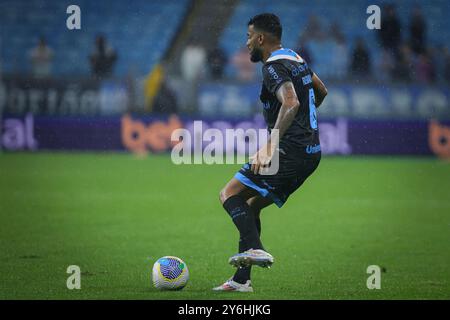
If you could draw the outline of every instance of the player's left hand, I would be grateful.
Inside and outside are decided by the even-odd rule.
[[[256,154],[251,157],[250,156],[251,170],[256,176],[256,174],[260,174],[262,170],[270,165],[274,153],[275,147],[275,145],[268,142],[265,146],[260,149]]]

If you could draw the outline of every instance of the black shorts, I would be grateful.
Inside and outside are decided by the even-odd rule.
[[[280,152],[279,163],[279,171],[274,175],[256,175],[252,172],[250,163],[244,164],[242,168],[235,174],[235,178],[245,185],[257,191],[264,197],[270,198],[277,206],[281,208],[291,194],[300,187],[303,183],[315,170],[318,166],[321,158],[321,154],[317,153],[312,157],[298,156],[291,152],[284,154]]]

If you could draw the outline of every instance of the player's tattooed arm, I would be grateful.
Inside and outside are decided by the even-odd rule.
[[[322,103],[328,92],[327,89],[324,84],[320,79],[315,73],[313,73],[312,78],[312,83],[314,91],[315,99],[315,105],[317,109]]]
[[[281,139],[285,133],[292,123],[299,109],[300,105],[294,86],[292,82],[289,81],[282,84],[276,93],[278,99],[282,104],[280,108],[279,114],[273,129],[278,129],[279,138]]]
[[[282,104],[275,124],[271,132],[271,135],[266,145],[261,148],[251,159],[251,170],[256,174],[261,173],[261,169],[266,166],[269,165],[280,140],[292,123],[298,111],[300,104],[292,82],[288,81],[280,86],[276,93],[278,99]]]

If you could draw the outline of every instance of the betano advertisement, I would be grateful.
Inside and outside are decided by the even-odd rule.
[[[130,115],[103,117],[60,117],[34,116],[29,114],[22,117],[5,117],[1,123],[0,144],[3,150],[11,151],[62,150],[94,150],[127,151],[141,154],[145,153],[150,154],[170,151],[176,142],[171,141],[171,134],[175,129],[184,128],[196,136],[200,135],[202,150],[213,142],[203,135],[208,129],[213,128],[224,134],[227,129],[264,129],[264,121],[260,115],[243,121],[229,120],[203,120],[180,117],[175,115],[164,117],[134,117]],[[435,155],[450,160],[450,122],[415,120],[362,120],[339,118],[334,120],[319,122],[320,137],[323,154],[344,155],[355,154],[378,155]],[[240,136],[244,143],[248,143],[248,137]]]

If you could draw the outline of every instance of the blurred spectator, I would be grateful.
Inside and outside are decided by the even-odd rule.
[[[227,58],[224,51],[218,46],[217,46],[211,50],[208,54],[208,63],[211,77],[216,80],[217,79],[221,79],[223,76],[225,66],[227,62]]]
[[[425,52],[426,44],[426,24],[422,12],[420,8],[416,6],[414,9],[411,17],[409,30],[410,32],[410,44],[412,51],[416,54],[420,54]]]
[[[33,76],[38,77],[46,77],[51,74],[51,70],[52,62],[54,54],[52,49],[48,46],[44,37],[41,37],[37,46],[30,50],[30,57],[32,68],[32,72]]]
[[[443,81],[444,79],[445,65],[445,47],[441,45],[437,46],[431,46],[427,47],[427,52],[428,50],[429,54],[434,71],[434,81]]]
[[[420,53],[417,58],[417,62],[415,64],[416,69],[415,71],[415,75],[416,79],[418,82],[427,83],[434,81],[435,76],[433,63],[432,62],[431,55],[428,51],[427,53],[423,52],[425,53]]]
[[[394,72],[395,64],[396,60],[393,53],[389,51],[385,50],[381,50],[380,54],[379,55],[374,57],[376,61],[375,63],[377,71],[379,68],[380,72],[376,72],[372,74],[377,80],[386,81],[390,81]]]
[[[310,65],[314,64],[313,63],[313,60],[307,45],[306,41],[305,41],[300,38],[300,42],[298,46],[295,51],[296,52]]]
[[[393,70],[392,78],[397,81],[406,82],[410,82],[415,76],[415,72],[413,69],[414,64],[413,63],[413,57],[411,49],[408,45],[404,44],[400,48],[398,56],[398,60],[396,61],[395,66]]]
[[[176,114],[178,111],[178,105],[176,95],[174,91],[170,88],[166,81],[163,81],[160,88],[158,93],[155,98],[153,102],[152,112],[156,113],[167,114]]]
[[[314,15],[310,15],[308,19],[308,21],[300,37],[301,37],[301,42],[305,41],[316,40],[321,40],[326,37],[321,24],[321,23],[318,17]]]
[[[346,76],[348,71],[349,59],[349,50],[344,36],[339,25],[337,23],[333,23],[330,27],[330,33],[333,44],[332,43],[333,52],[332,52],[330,69],[332,70],[331,75],[336,78],[340,79]]]
[[[194,81],[199,79],[205,72],[204,68],[205,68],[207,60],[207,56],[206,51],[202,46],[198,44],[194,41],[191,41],[185,48],[181,56],[181,70],[183,77],[186,81]]]
[[[350,69],[353,76],[359,78],[364,78],[370,76],[371,72],[371,63],[369,51],[363,39],[364,38],[358,38],[354,49],[352,53],[351,67]]]
[[[340,26],[337,22],[334,22],[330,25],[329,30],[329,35],[335,42],[339,42],[345,40],[345,37]]]
[[[100,78],[104,78],[108,77],[112,75],[114,65],[117,59],[117,55],[115,51],[108,45],[106,40],[104,36],[100,35],[96,37],[94,50],[90,56],[90,60],[92,73],[95,77]]]
[[[0,54],[0,81],[2,77],[2,58]],[[2,52],[2,42],[0,38],[0,52]],[[0,111],[1,113],[1,109]]]
[[[450,83],[450,53],[448,48],[446,46],[443,50],[444,62],[444,66],[443,77],[447,83]]]
[[[255,79],[256,72],[255,68],[256,64],[252,63],[250,59],[249,51],[246,47],[242,47],[241,49],[236,52],[232,59],[232,65],[236,68],[237,74],[237,78],[242,81],[251,81]]]
[[[378,34],[382,47],[387,50],[393,52],[397,55],[399,46],[401,41],[401,25],[394,6],[395,5],[389,4],[383,8],[381,18],[381,28],[378,32]]]

